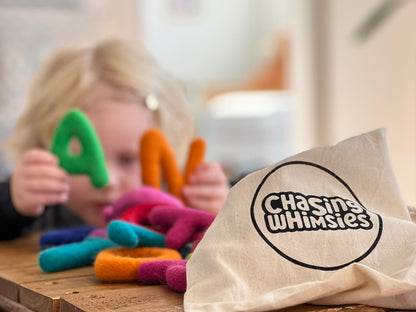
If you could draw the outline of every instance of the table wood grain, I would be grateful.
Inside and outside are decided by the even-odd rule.
[[[92,266],[52,273],[43,273],[38,264],[38,254],[40,250],[38,243],[40,232],[10,241],[0,242],[0,311],[6,311],[27,312],[31,311],[50,312],[115,312],[141,311],[152,312],[168,312],[183,311],[183,294],[176,293],[163,285],[145,285],[139,282],[133,283],[114,283],[102,282],[96,277]],[[274,312],[394,312],[387,309],[358,305],[334,306],[319,306],[306,304],[280,310]]]

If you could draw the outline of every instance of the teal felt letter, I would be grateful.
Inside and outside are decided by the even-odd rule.
[[[88,174],[93,185],[97,188],[101,188],[107,185],[109,180],[106,166],[105,157],[100,142],[92,125],[84,113],[77,109],[72,109],[62,118],[55,131],[50,150],[59,158],[60,166],[66,170],[69,174]],[[71,153],[70,146],[70,142],[73,137],[76,137],[82,145],[82,151],[78,154]]]

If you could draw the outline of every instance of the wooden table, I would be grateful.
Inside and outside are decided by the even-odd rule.
[[[110,311],[125,312],[130,311],[165,312],[183,311],[182,303],[184,295],[171,291],[167,286],[151,285],[146,285],[139,283],[107,283],[99,281],[95,275],[92,266],[53,273],[43,273],[38,265],[38,253],[40,249],[38,245],[39,233],[7,242],[0,242],[0,311],[16,311],[23,312],[34,311],[47,312],[52,311],[71,312],[76,311],[101,312]],[[325,312],[379,312],[390,311],[386,309],[357,305],[341,306],[335,307],[307,305],[302,305],[279,311],[296,312],[314,311]]]
[[[40,249],[38,245],[39,234],[6,242],[0,242],[0,294],[3,298],[3,308],[0,304],[0,311],[9,311],[13,308],[17,311],[38,311],[42,312],[55,311],[116,311],[120,312],[125,311],[183,311],[182,305],[183,295],[172,291],[167,286],[151,285],[145,285],[138,283],[107,283],[99,281],[95,274],[92,266],[47,274],[42,271],[38,264],[38,253]]]

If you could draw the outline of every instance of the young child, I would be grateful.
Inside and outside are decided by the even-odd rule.
[[[150,127],[160,128],[176,153],[179,164],[184,163],[190,142],[194,135],[192,121],[186,106],[183,88],[175,80],[162,70],[144,48],[121,40],[108,40],[89,47],[67,47],[54,54],[44,65],[35,77],[30,90],[26,108],[6,146],[14,153],[14,158],[18,163],[10,179],[0,185],[0,239],[8,239],[18,236],[31,229],[49,229],[84,224],[95,226],[105,226],[101,212],[105,206],[111,204],[126,192],[141,185],[141,169],[137,158],[140,138]],[[110,183],[102,189],[94,189],[87,175],[68,175],[59,165],[57,158],[48,151],[54,130],[62,116],[71,108],[81,109],[91,121],[101,142],[105,154]],[[213,162],[199,165],[183,189],[183,195],[190,207],[217,213],[225,200],[229,189],[228,182],[220,164]],[[70,146],[74,153],[79,152],[81,147],[78,141],[73,141]]]

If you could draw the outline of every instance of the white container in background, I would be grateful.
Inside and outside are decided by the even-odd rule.
[[[292,105],[289,91],[240,91],[227,93],[214,97],[207,102],[205,111],[198,123],[198,130],[201,136],[207,140],[207,159],[220,162],[231,177],[235,177],[267,166],[291,155],[291,139]]]

